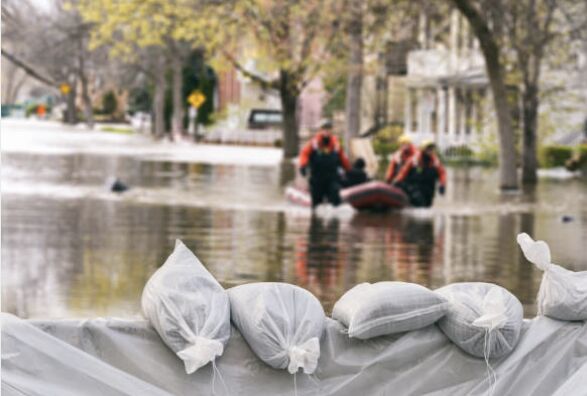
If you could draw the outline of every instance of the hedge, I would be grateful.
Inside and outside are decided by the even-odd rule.
[[[562,167],[573,155],[573,147],[558,145],[546,145],[539,148],[539,161],[540,167],[545,168]]]

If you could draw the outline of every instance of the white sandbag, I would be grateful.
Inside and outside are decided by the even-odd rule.
[[[184,363],[186,372],[190,374],[222,354],[230,335],[230,308],[228,294],[223,288],[205,268],[193,253],[181,242],[181,241],[176,240],[175,248],[162,267],[153,274],[145,286],[142,296],[142,309],[143,313],[168,347],[174,351]]]
[[[317,366],[317,362],[320,355],[320,346],[319,341],[325,325],[325,314],[319,301],[309,292],[299,287],[290,284],[280,283],[265,282],[241,285],[228,290],[231,306],[231,317],[234,324],[239,330],[255,354],[263,361],[272,367],[280,369],[286,369],[294,375],[301,367],[304,373],[309,374],[313,373]]]
[[[535,241],[525,232],[518,235],[517,240],[526,258],[544,272],[537,298],[538,313],[550,317],[561,320],[587,320],[587,271],[573,272],[551,262],[551,254],[548,245],[543,241]]]
[[[469,283],[458,283],[447,285],[435,291],[445,297],[450,303],[450,307],[446,315],[438,321],[439,327],[449,339],[466,352],[476,357],[497,358],[509,354],[518,343],[523,319],[523,307],[519,300],[512,294],[501,286],[487,283],[473,282]]]
[[[367,339],[378,336],[414,330],[422,328],[432,324],[446,314],[449,304],[445,298],[421,285],[402,282],[379,282],[374,284],[364,283],[357,285],[345,293],[335,304],[332,313],[332,318],[343,324],[348,330],[348,334],[350,338]]]

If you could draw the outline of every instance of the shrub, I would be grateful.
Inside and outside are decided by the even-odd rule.
[[[573,153],[573,148],[568,146],[554,145],[548,145],[542,146],[539,150],[539,161],[540,167],[547,168],[557,167],[561,167],[565,165],[566,161],[572,157]]]
[[[575,147],[573,155],[570,159],[565,162],[565,167],[571,171],[575,171],[586,166],[587,166],[587,144],[583,143]]]
[[[31,104],[27,105],[25,111],[26,117],[36,114],[37,109],[38,105],[35,103],[36,104]]]
[[[101,131],[113,133],[118,134],[133,134],[134,132],[132,128],[117,127],[113,127],[107,126],[108,127],[104,127],[100,128]]]
[[[118,106],[118,102],[116,96],[113,91],[109,90],[111,91],[106,92],[102,97],[102,109],[103,113],[109,115],[113,115],[116,111]]]
[[[399,147],[400,146],[396,143],[392,142],[385,142],[381,140],[374,140],[373,143],[373,147],[376,154],[384,158],[388,157],[391,154],[396,151]]]
[[[375,153],[380,156],[384,158],[391,154],[398,149],[399,146],[397,142],[398,137],[403,133],[403,127],[400,125],[389,125],[376,132],[375,136],[372,142]]]
[[[476,160],[480,164],[490,166],[496,166],[498,163],[498,151],[497,147],[483,146],[475,155]]]
[[[465,145],[458,145],[460,146],[456,146],[448,147],[444,152],[444,156],[449,157],[456,157],[465,159],[470,159],[474,154],[473,150],[467,146]]]

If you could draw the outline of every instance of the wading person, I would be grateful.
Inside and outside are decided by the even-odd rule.
[[[431,141],[425,141],[420,149],[402,168],[392,182],[399,186],[405,191],[409,198],[412,205],[416,207],[431,207],[434,199],[437,181],[439,185],[438,192],[444,196],[446,183],[446,172],[435,152],[435,144]]]
[[[405,164],[408,162],[417,151],[416,147],[412,143],[411,138],[407,135],[403,134],[398,138],[398,142],[400,146],[392,155],[386,174],[386,178],[385,179],[387,183],[391,183]]]
[[[325,198],[333,205],[337,206],[341,203],[340,192],[341,182],[339,172],[340,167],[346,171],[351,169],[349,161],[339,144],[337,138],[332,133],[332,122],[326,121],[320,125],[320,129],[312,139],[305,145],[300,154],[299,159],[299,165],[300,173],[305,177],[309,173],[309,184],[311,192],[312,204],[312,209],[323,202]]]

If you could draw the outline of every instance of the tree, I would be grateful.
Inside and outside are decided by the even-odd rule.
[[[115,2],[107,0],[79,0],[79,9],[85,20],[93,25],[92,36],[92,47],[106,46],[111,56],[133,65],[148,77],[154,84],[154,95],[153,106],[155,134],[161,137],[165,132],[164,114],[166,82],[166,74],[169,68],[173,74],[172,80],[173,102],[172,131],[177,134],[181,134],[183,130],[184,107],[182,79],[183,62],[189,54],[199,31],[199,24],[206,16],[202,8],[198,8],[199,2],[183,0],[172,2],[161,0],[130,0],[122,2]]]
[[[347,0],[349,19],[347,24],[347,28],[349,39],[349,69],[347,75],[347,84],[346,105],[345,109],[346,119],[345,147],[348,151],[350,147],[350,140],[359,135],[361,126],[361,105],[363,66],[363,0]]]
[[[262,88],[277,91],[280,97],[283,115],[283,147],[284,157],[289,158],[296,156],[299,149],[298,99],[306,85],[322,71],[339,28],[340,3],[333,0],[309,0],[302,3],[292,0],[238,0],[225,4],[223,16],[219,19],[230,21],[225,30],[231,37],[233,45],[225,48],[223,52],[225,58],[246,77],[259,84]],[[250,54],[257,59],[256,71],[249,67],[241,60],[237,51],[242,50],[245,43],[250,51],[250,44],[254,44],[256,53]]]
[[[405,39],[406,31],[412,31],[414,18],[421,9],[413,3],[400,0],[346,0],[344,4],[342,23],[345,28],[345,33],[337,45],[342,47],[346,53],[339,59],[347,64],[344,73],[346,77],[345,106],[346,123],[345,138],[345,144],[348,151],[350,139],[358,136],[361,130],[361,118],[363,89],[363,79],[371,73],[375,72],[377,83],[381,85],[379,89],[387,85],[386,62],[385,56],[390,41]],[[370,129],[378,129],[385,122],[382,116],[385,111],[380,108],[375,113],[375,122]],[[364,58],[364,52],[368,54],[379,54],[379,59],[375,60],[376,67],[374,71],[372,62],[366,62]],[[335,49],[336,57],[340,57],[339,49]],[[381,89],[383,95],[387,94],[387,90]],[[387,98],[383,97],[382,102],[386,103]]]
[[[542,90],[541,77],[545,65],[557,63],[561,64],[568,60],[571,53],[569,43],[578,37],[584,37],[587,26],[587,2],[570,0],[523,0],[511,1],[479,0],[451,0],[468,20],[481,44],[493,92],[501,138],[505,134],[501,131],[504,124],[503,116],[506,112],[507,101],[501,88],[506,77],[519,87],[521,96],[522,132],[522,182],[534,184],[537,180],[537,144],[538,118]],[[505,148],[501,141],[501,152]],[[511,108],[507,113],[511,115]]]
[[[31,77],[44,84],[51,87],[57,87],[57,83],[48,76],[44,75],[40,70],[36,70],[35,65],[29,65],[26,60],[22,58],[23,51],[20,44],[26,39],[25,35],[28,18],[30,11],[34,11],[31,4],[27,1],[20,3],[8,0],[2,3],[1,9],[2,13],[2,57],[7,61],[2,63],[2,103],[7,104],[14,103],[27,77]]]
[[[3,104],[10,104],[15,103],[23,85],[27,79],[28,75],[24,70],[16,64],[13,57],[11,62],[10,59],[10,55],[5,55],[4,51],[1,52],[9,60],[5,63],[3,62],[2,68],[3,76],[2,91],[1,95]]]
[[[64,1],[54,0],[51,4],[51,8],[44,10],[34,5],[28,0],[17,1],[13,0],[8,0],[2,3],[2,15],[7,18],[11,41],[18,44],[18,53],[13,53],[3,46],[3,53],[30,75],[52,87],[56,87],[63,83],[67,83],[72,87],[66,98],[67,108],[65,121],[74,124],[77,120],[75,106],[78,81],[81,87],[82,98],[85,117],[88,127],[93,128],[93,113],[91,99],[89,93],[89,74],[96,71],[103,55],[98,51],[92,51],[88,50],[89,25],[83,21],[75,9],[71,9]],[[21,45],[26,42],[26,46]]]
[[[507,47],[512,49],[513,57],[509,60],[514,66],[515,71],[519,76],[518,83],[521,93],[522,133],[522,182],[534,184],[537,180],[537,138],[539,109],[541,98],[541,79],[544,66],[554,61],[559,64],[569,60],[570,50],[569,43],[578,35],[584,35],[587,21],[587,3],[583,1],[559,0],[520,0],[509,3],[496,2],[491,6],[498,8],[492,15],[500,15],[505,31],[504,41]]]
[[[505,72],[499,43],[495,25],[491,27],[491,21],[481,11],[475,0],[450,0],[468,21],[475,35],[479,41],[481,50],[485,60],[485,65],[493,95],[494,106],[496,111],[500,150],[499,151],[499,163],[500,185],[501,189],[518,189],[518,183],[515,144],[510,107],[507,100],[507,93],[505,81]]]

